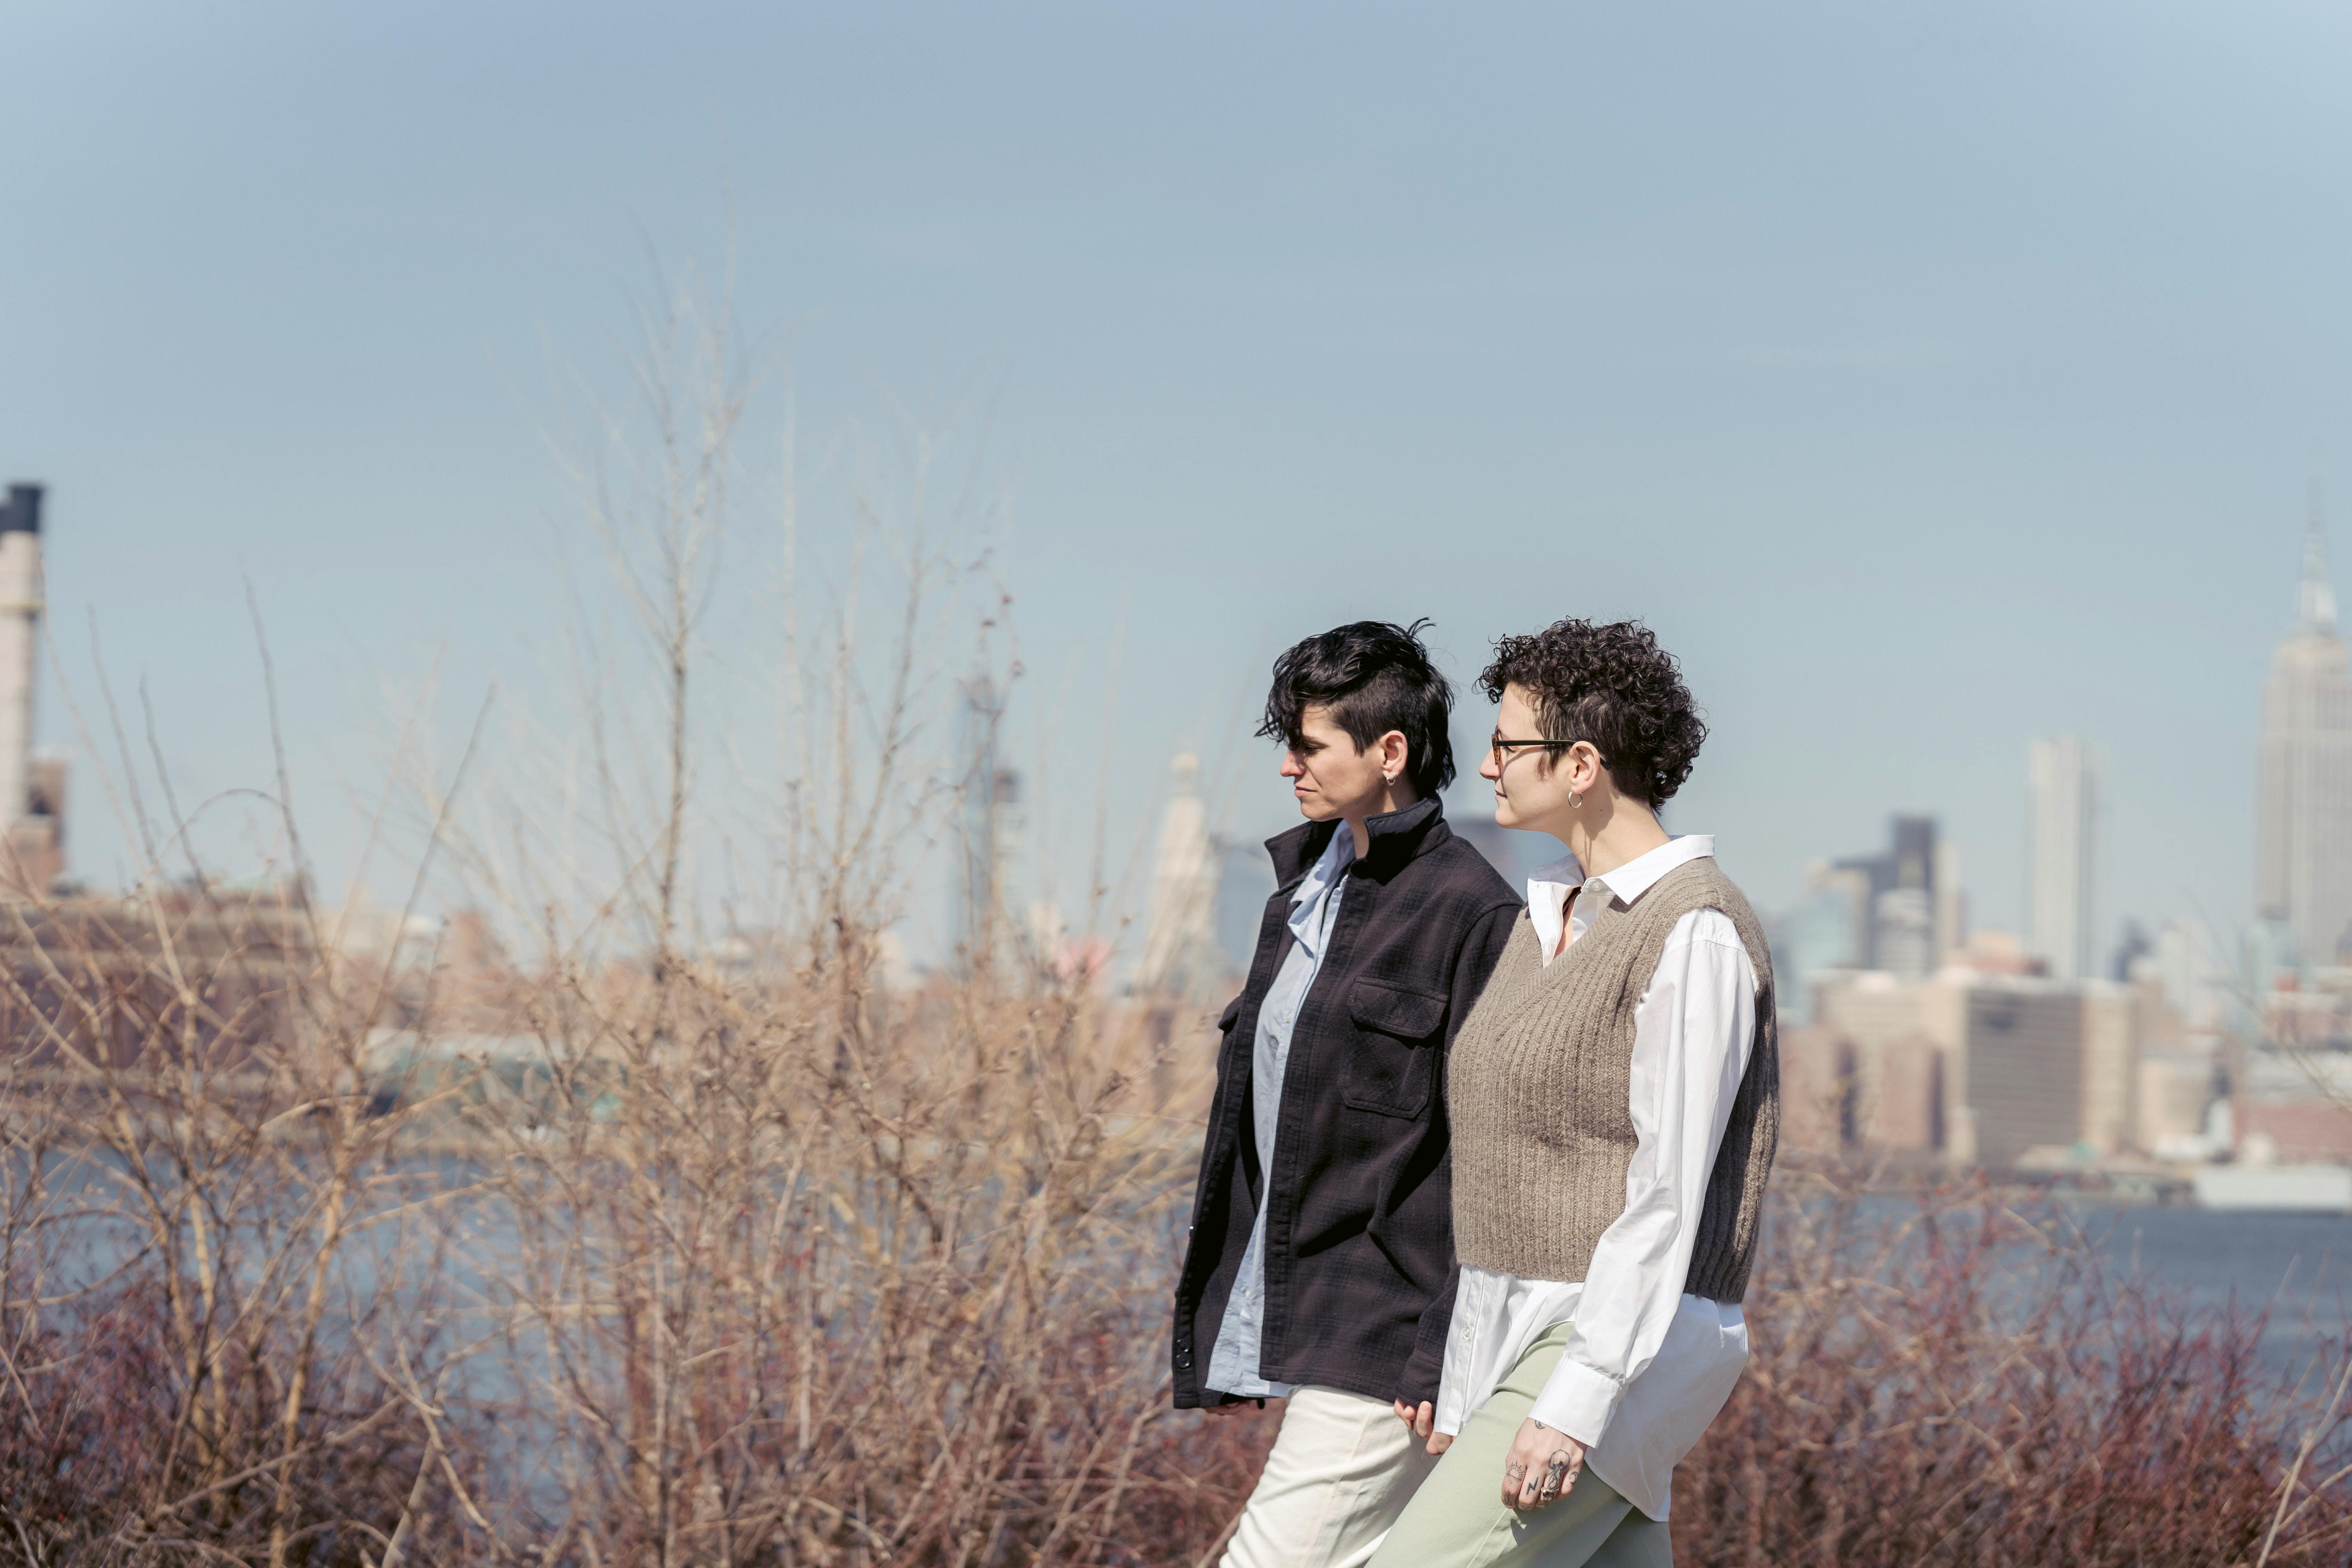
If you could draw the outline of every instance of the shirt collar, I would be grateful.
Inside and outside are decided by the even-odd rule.
[[[1605,874],[1588,878],[1572,854],[1534,870],[1528,882],[1529,921],[1547,954],[1558,949],[1564,918],[1565,894],[1590,882],[1630,907],[1671,871],[1696,859],[1713,858],[1713,835],[1682,835]]]
[[[1354,837],[1343,822],[1319,858],[1307,871],[1292,898],[1293,909],[1286,922],[1296,941],[1312,952],[1318,952],[1323,929],[1320,917],[1328,899],[1355,858]]]

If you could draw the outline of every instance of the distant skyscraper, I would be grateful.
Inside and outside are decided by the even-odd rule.
[[[2336,628],[2336,604],[2316,515],[2305,540],[2296,630],[2277,646],[2265,689],[2261,742],[2256,901],[2258,916],[2282,922],[2294,933],[2303,963],[2329,965],[2352,950],[2352,655]]]
[[[1144,950],[1134,986],[1140,994],[1173,997],[1198,995],[1223,974],[1224,966],[1215,941],[1213,916],[1219,868],[1198,790],[1198,759],[1187,752],[1173,759],[1171,797],[1163,813]]]
[[[2192,1029],[2210,1028],[2220,1021],[2224,993],[2218,982],[2227,978],[2217,970],[2207,929],[2200,921],[2178,920],[2168,923],[2157,935],[2154,952],[2167,1001],[2179,1011],[2183,1022]]]
[[[2098,973],[2095,942],[2097,799],[2096,760],[2079,736],[2064,735],[2032,742],[2028,769],[2032,812],[2029,875],[2029,951],[2045,963],[2049,976],[2062,981],[2092,978]]]
[[[1940,963],[1939,940],[1955,940],[1958,900],[1939,898],[1937,874],[1950,860],[1938,853],[1936,820],[1932,817],[1897,816],[1891,820],[1891,847],[1884,854],[1839,859],[1832,869],[1858,874],[1854,889],[1861,897],[1858,960],[1864,967],[1885,971],[1906,978],[1923,978]]]

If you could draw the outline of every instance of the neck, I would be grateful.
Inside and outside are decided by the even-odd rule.
[[[1370,842],[1367,822],[1370,817],[1402,810],[1418,803],[1421,797],[1409,783],[1400,780],[1386,786],[1377,798],[1365,804],[1361,809],[1343,813],[1343,818],[1351,832],[1356,855],[1360,859],[1368,856]]]
[[[1652,809],[1639,803],[1612,795],[1604,796],[1595,792],[1553,832],[1577,859],[1586,877],[1601,877],[1671,841]]]

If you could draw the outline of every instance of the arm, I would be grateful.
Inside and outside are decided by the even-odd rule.
[[[1432,1440],[1434,1406],[1440,1389],[1444,1353],[1459,1285],[1459,1259],[1451,1260],[1443,1285],[1421,1316],[1414,1350],[1401,1377],[1394,1401],[1398,1415],[1422,1437]],[[1450,980],[1448,1016],[1444,1042],[1448,1052],[1505,951],[1518,917],[1518,907],[1511,904],[1490,910],[1470,928],[1458,952]],[[1442,1451],[1442,1442],[1433,1438],[1431,1452]],[[1439,1080],[1441,1101],[1444,1079],[1441,1070]]]
[[[1522,1466],[1519,1491],[1531,1500],[1570,1489],[1588,1447],[1601,1441],[1631,1384],[1654,1361],[1679,1307],[1705,1195],[1752,1041],[1756,1000],[1754,970],[1730,921],[1717,910],[1698,910],[1678,921],[1637,1013],[1629,1099],[1638,1144],[1627,1171],[1627,1206],[1597,1244],[1561,1359],[1535,1403],[1506,1464]]]

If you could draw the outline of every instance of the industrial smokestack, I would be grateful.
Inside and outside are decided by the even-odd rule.
[[[39,531],[43,488],[37,484],[11,484],[5,511],[0,511],[0,830],[4,830],[29,811],[35,659],[42,603],[42,573]]]

